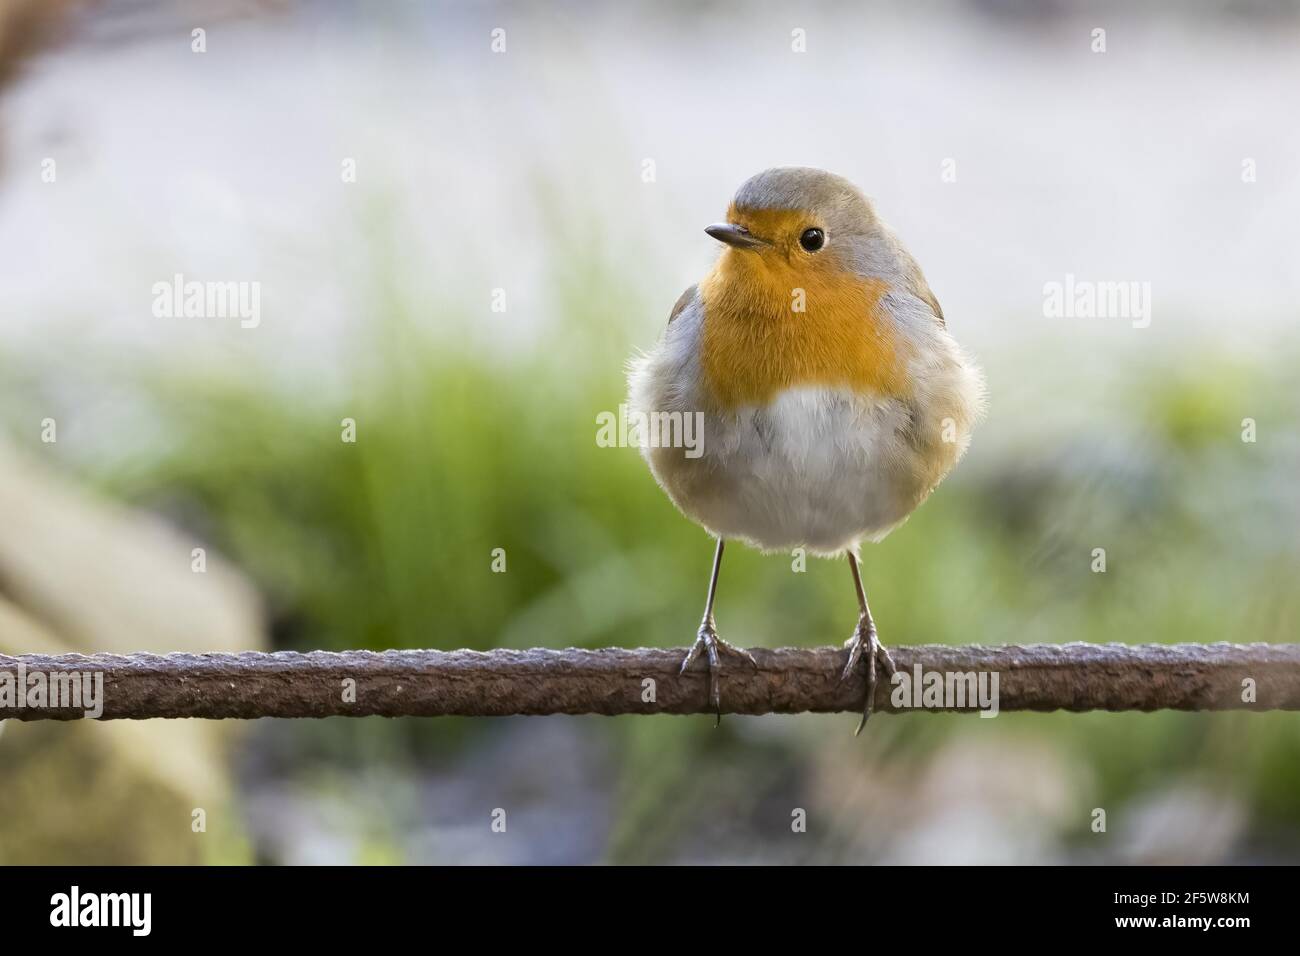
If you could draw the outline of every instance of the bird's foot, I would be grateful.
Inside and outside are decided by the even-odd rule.
[[[854,632],[845,644],[849,651],[848,659],[841,676],[841,682],[851,676],[860,658],[866,662],[867,684],[863,715],[855,733],[859,735],[872,713],[877,682],[877,667],[878,663],[891,678],[897,670],[888,652],[879,640],[875,624],[869,615],[863,614]]]
[[[704,622],[698,630],[696,640],[683,661],[679,673],[683,675],[690,666],[702,653],[706,653],[710,674],[710,697],[719,725],[721,717],[721,696],[720,692],[721,652],[725,651],[745,658],[756,670],[758,665],[750,653],[723,640],[718,636],[714,623],[710,620]]]

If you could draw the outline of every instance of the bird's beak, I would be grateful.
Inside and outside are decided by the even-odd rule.
[[[754,235],[744,226],[728,223],[718,223],[706,227],[705,232],[714,239],[736,248],[743,249],[752,249],[770,245],[768,241]]]

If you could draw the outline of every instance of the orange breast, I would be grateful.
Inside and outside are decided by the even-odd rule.
[[[701,355],[704,379],[720,409],[729,411],[747,404],[765,404],[783,389],[801,386],[842,387],[868,395],[904,396],[908,391],[902,346],[888,317],[881,312],[881,300],[889,288],[883,281],[801,261],[798,269],[780,254],[759,254],[726,250],[699,288],[704,308]],[[795,310],[801,289],[804,311]]]

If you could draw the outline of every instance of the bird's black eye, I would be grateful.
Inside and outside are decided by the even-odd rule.
[[[809,228],[802,233],[799,239],[800,246],[807,252],[815,252],[821,249],[825,243],[825,236],[823,231],[818,228]]]

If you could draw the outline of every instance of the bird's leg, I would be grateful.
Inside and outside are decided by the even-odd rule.
[[[684,659],[679,673],[683,674],[702,652],[706,652],[710,673],[710,700],[713,705],[719,724],[721,717],[720,676],[720,651],[728,651],[744,657],[757,669],[757,664],[749,653],[722,640],[717,634],[713,611],[715,596],[725,541],[719,536],[716,548],[703,619],[695,642]]]
[[[872,713],[877,680],[877,662],[884,668],[891,678],[897,670],[891,657],[878,638],[877,630],[871,615],[862,583],[856,556],[849,550],[848,559],[853,577],[860,610],[859,620],[854,632],[845,645],[849,650],[848,659],[840,680],[850,677],[860,657],[865,660],[867,672],[866,696],[862,718],[855,733],[859,734]]]

